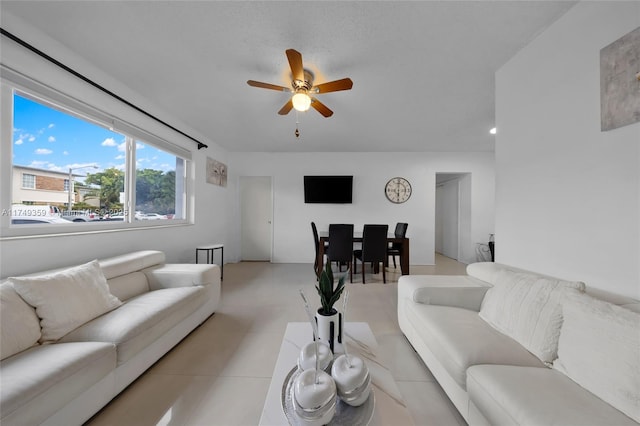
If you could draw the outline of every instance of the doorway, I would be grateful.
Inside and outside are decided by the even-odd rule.
[[[241,242],[241,260],[246,261],[271,261],[272,249],[272,177],[246,177],[242,176],[240,180]]]
[[[471,235],[471,173],[436,173],[435,228],[435,252],[458,261],[468,263],[468,252],[470,245]]]

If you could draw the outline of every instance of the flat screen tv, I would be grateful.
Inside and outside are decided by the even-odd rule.
[[[337,176],[304,176],[304,193],[305,203],[318,203],[345,204],[352,203],[352,192],[353,176]]]

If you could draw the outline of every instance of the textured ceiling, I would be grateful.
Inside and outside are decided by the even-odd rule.
[[[564,1],[535,1],[321,2],[107,1],[1,1],[0,9],[29,23],[229,151],[309,152],[492,151],[495,143],[488,131],[494,124],[494,72],[575,3]],[[335,112],[331,118],[324,118],[314,110],[298,114],[301,138],[295,139],[296,112],[283,117],[276,113],[288,99],[287,94],[247,86],[248,79],[289,86],[289,71],[285,50],[292,47],[302,53],[305,67],[314,71],[316,84],[350,76],[354,83],[353,90],[319,95],[319,99]],[[28,40],[28,34],[15,34]],[[2,15],[2,26],[9,19]]]

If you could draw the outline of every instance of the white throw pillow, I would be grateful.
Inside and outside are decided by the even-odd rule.
[[[41,336],[39,320],[32,306],[29,306],[16,292],[10,283],[5,283],[0,286],[0,359],[4,359],[37,344]]]
[[[636,421],[640,423],[640,314],[598,299],[583,294],[570,296],[563,305],[563,315],[564,319],[559,340],[558,359],[552,364],[555,368],[589,391]]]
[[[525,272],[516,272],[508,270],[501,270],[497,273],[494,286],[488,290],[483,300],[479,315],[492,326],[515,340],[545,363],[550,364],[557,356],[557,349],[560,330],[562,322],[562,302],[568,291],[584,291],[585,285],[581,282],[570,282]]]
[[[81,325],[121,305],[121,301],[110,293],[107,282],[97,260],[48,275],[32,277],[13,277],[9,279],[20,296],[28,303],[34,307],[39,318],[42,331],[41,342],[55,341]]]

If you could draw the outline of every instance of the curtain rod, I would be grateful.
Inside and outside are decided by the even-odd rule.
[[[178,129],[128,101],[76,71],[28,43],[2,28],[0,26],[0,33],[5,36],[24,47],[80,79],[114,98],[141,113],[180,134],[197,143],[199,149],[204,148],[208,148],[208,146]]]

